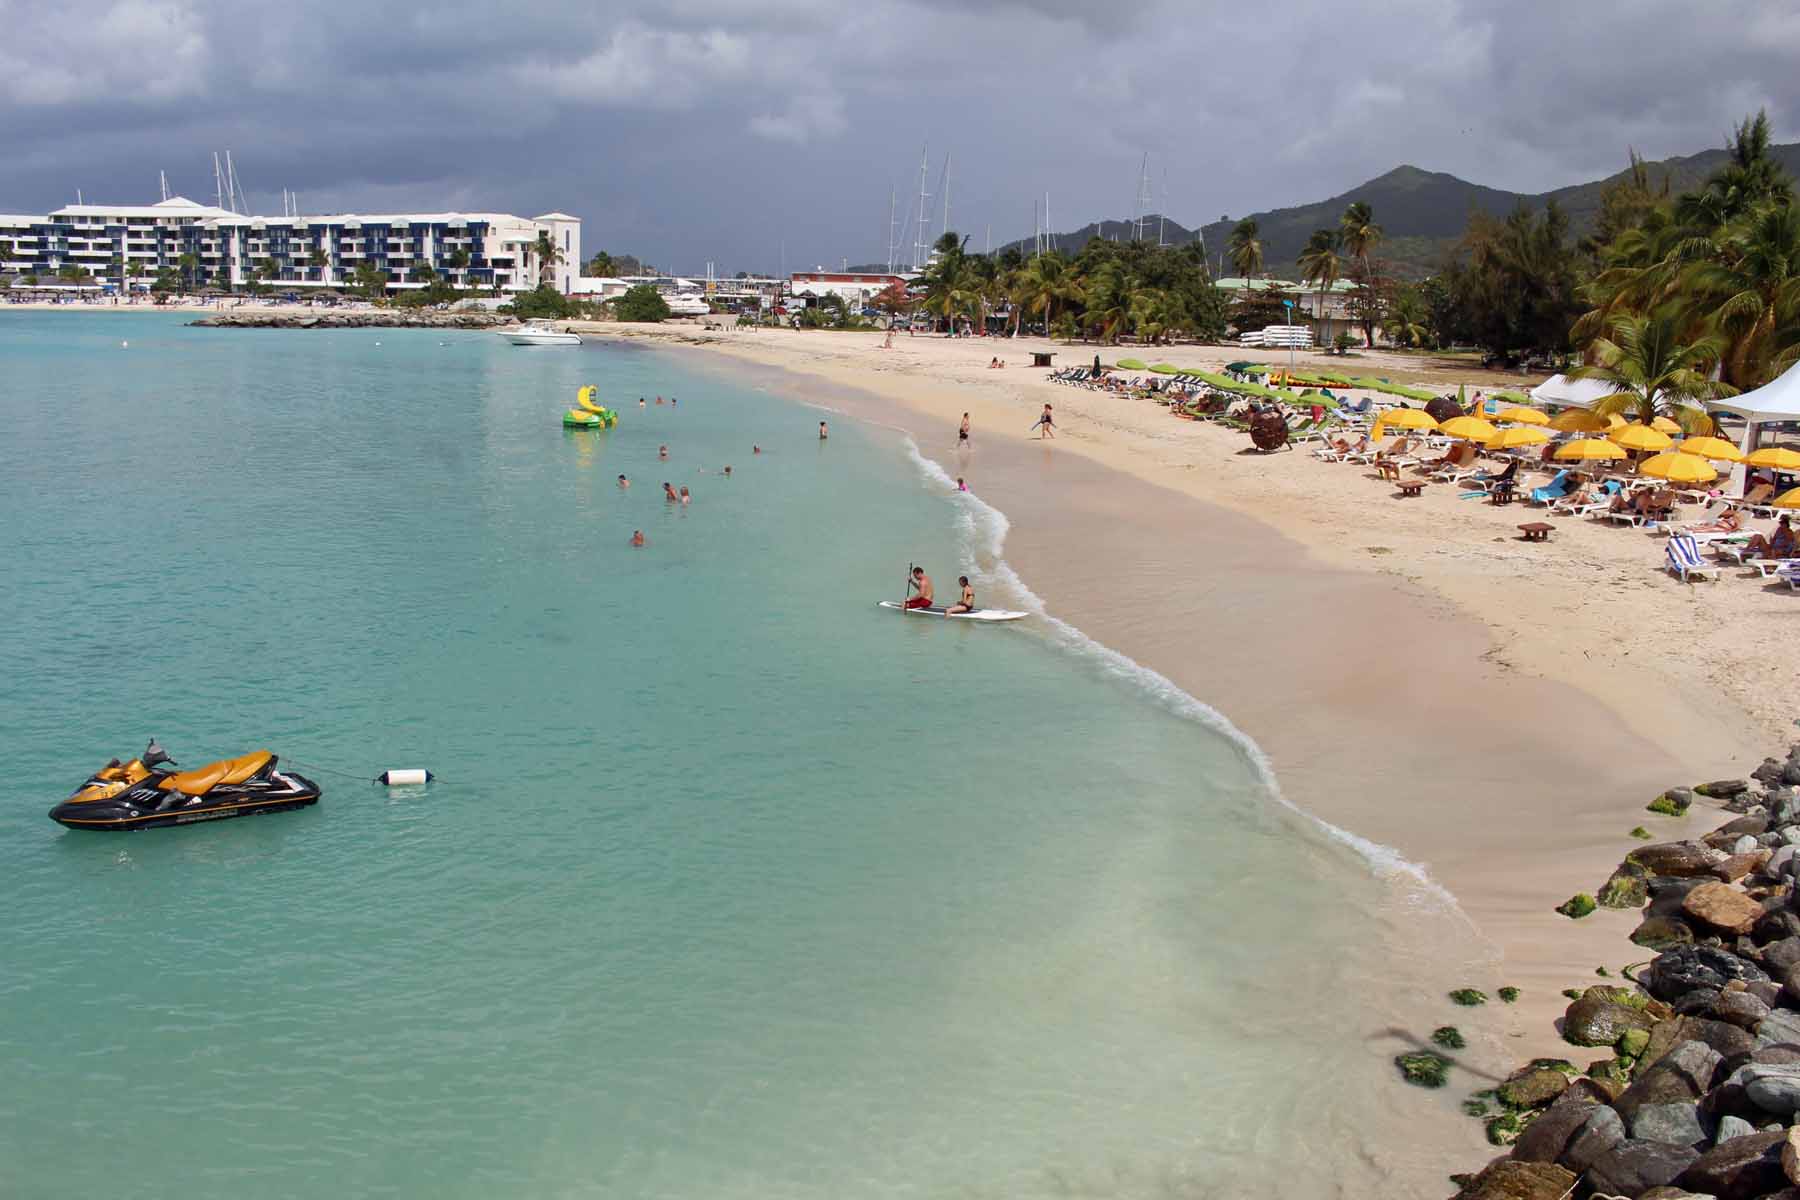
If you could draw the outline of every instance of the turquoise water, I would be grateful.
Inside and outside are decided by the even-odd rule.
[[[1065,636],[903,619],[873,607],[918,559],[945,585],[982,555],[982,515],[926,477],[896,436],[843,422],[819,445],[816,410],[637,349],[518,350],[482,333],[207,331],[169,316],[0,314],[0,495],[6,688],[0,691],[0,867],[9,913],[0,936],[0,1193],[30,1196],[1141,1196],[1223,1184],[1253,1195],[1308,1168],[1341,1181],[1387,1067],[1318,1016],[1314,1000],[1379,969],[1356,953],[1385,897],[1363,864],[1271,805],[1244,752]],[[94,767],[155,735],[184,766],[266,746],[325,785],[323,802],[304,812],[119,836],[62,831],[43,814]],[[585,381],[624,410],[612,433],[564,432],[557,418]],[[434,769],[431,787],[386,789],[361,782],[385,767]],[[1303,1128],[1322,1162],[1294,1165],[1286,1140]],[[694,490],[686,509],[660,499],[662,479]]]

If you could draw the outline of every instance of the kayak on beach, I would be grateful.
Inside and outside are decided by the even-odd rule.
[[[990,609],[977,609],[960,613],[950,613],[944,606],[937,606],[906,608],[902,603],[889,600],[878,601],[880,607],[901,612],[908,615],[935,617],[959,620],[986,621],[1011,621],[1021,619],[1030,614],[1021,611]]]

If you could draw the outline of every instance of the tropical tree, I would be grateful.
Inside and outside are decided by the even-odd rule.
[[[1382,289],[1376,277],[1371,252],[1384,236],[1382,228],[1374,222],[1372,206],[1365,202],[1354,201],[1339,219],[1339,243],[1353,257],[1353,274],[1360,298],[1356,314],[1362,326],[1366,344],[1373,346],[1375,326],[1381,314]]]
[[[600,251],[591,257],[586,265],[585,274],[591,277],[614,277],[617,271],[617,265],[613,256],[604,251]]]
[[[872,302],[873,306],[886,315],[892,324],[901,314],[911,310],[913,302],[904,283],[897,280],[874,296]]]
[[[539,230],[535,242],[528,253],[535,261],[540,287],[552,281],[555,266],[564,260],[564,255],[556,245],[553,237],[548,230]]]
[[[1559,354],[1568,346],[1571,324],[1581,307],[1578,252],[1569,240],[1568,221],[1558,204],[1552,199],[1538,215],[1522,202],[1504,221],[1476,210],[1460,245],[1465,258],[1444,273],[1466,334],[1497,357],[1507,358],[1522,350]]]
[[[1407,348],[1424,345],[1430,337],[1428,326],[1429,313],[1425,299],[1417,287],[1402,287],[1395,293],[1392,304],[1388,307],[1382,327],[1395,345]]]
[[[1328,229],[1314,230],[1297,261],[1304,280],[1317,286],[1318,292],[1317,316],[1322,323],[1327,322],[1326,298],[1329,292],[1341,276],[1344,263],[1338,253],[1339,235]]]
[[[438,276],[434,268],[425,259],[414,259],[410,269],[410,277],[411,281],[429,285],[437,281]]]
[[[370,300],[384,298],[389,280],[389,275],[366,262],[360,262],[352,273],[350,282],[354,288]]]
[[[615,315],[620,321],[639,322],[659,322],[672,315],[669,306],[653,285],[641,284],[630,288],[614,302]]]
[[[459,286],[466,286],[467,280],[467,271],[472,259],[469,250],[465,247],[458,247],[450,252],[446,259],[446,264],[452,273],[453,282]]]
[[[1037,256],[1024,265],[1016,284],[1013,299],[1020,313],[1042,316],[1047,333],[1055,322],[1058,303],[1072,304],[1084,301],[1084,293],[1079,280],[1067,259],[1060,252],[1052,251]]]
[[[1260,227],[1252,218],[1244,218],[1237,223],[1229,237],[1227,255],[1239,275],[1247,279],[1253,279],[1262,272],[1264,261],[1264,251],[1263,244],[1258,236]]]
[[[1691,434],[1712,434],[1714,423],[1702,404],[1707,400],[1735,393],[1737,389],[1710,376],[1725,346],[1716,335],[1688,341],[1683,334],[1684,316],[1672,306],[1646,316],[1621,315],[1612,322],[1607,336],[1597,337],[1589,347],[1595,361],[1569,371],[1570,378],[1591,378],[1609,383],[1615,390],[1597,401],[1593,410],[1601,415],[1617,413],[1649,425],[1658,415],[1670,418]]]
[[[329,256],[322,246],[315,246],[310,252],[307,259],[308,266],[319,273],[319,278],[323,280],[326,268],[329,263]]]
[[[182,280],[182,289],[183,295],[192,288],[197,275],[200,263],[198,257],[191,252],[184,252],[177,260]]]

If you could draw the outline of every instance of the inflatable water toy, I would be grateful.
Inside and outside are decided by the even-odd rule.
[[[290,810],[315,804],[322,793],[317,784],[294,772],[277,770],[278,757],[264,749],[182,773],[174,770],[177,765],[152,738],[143,754],[125,764],[113,759],[49,812],[50,817],[69,828],[96,830],[133,830]]]
[[[618,418],[616,411],[599,405],[595,401],[598,389],[593,385],[585,385],[578,390],[578,406],[566,411],[563,417],[563,425],[568,428],[609,429],[616,426]]]

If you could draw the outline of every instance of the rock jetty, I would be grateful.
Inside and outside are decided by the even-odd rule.
[[[1749,780],[1726,780],[1673,790],[1651,802],[1652,812],[1687,815],[1691,798],[1706,797],[1736,816],[1712,832],[1690,840],[1638,846],[1597,891],[1606,907],[1642,909],[1642,920],[1630,939],[1655,957],[1628,972],[1628,986],[1598,985],[1576,992],[1560,1024],[1565,1041],[1606,1054],[1579,1072],[1571,1064],[1534,1062],[1470,1101],[1469,1112],[1483,1112],[1489,1099],[1504,1110],[1488,1122],[1490,1140],[1512,1148],[1477,1173],[1455,1176],[1458,1200],[1560,1200],[1564,1197],[1622,1197],[1631,1200],[1800,1200],[1800,892],[1795,889],[1800,827],[1800,743],[1782,759],[1767,759]]]
[[[456,313],[369,309],[365,310],[256,310],[219,313],[190,322],[193,326],[217,328],[286,328],[309,329],[382,328],[489,329],[519,324],[515,317],[486,312]]]

